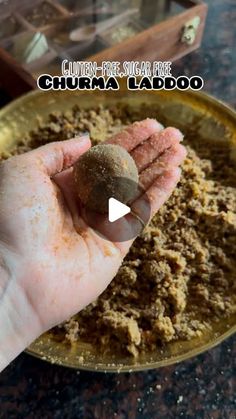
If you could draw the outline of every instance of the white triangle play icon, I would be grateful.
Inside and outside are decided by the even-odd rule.
[[[108,205],[108,218],[110,222],[113,222],[121,218],[129,213],[130,213],[131,209],[127,206],[114,198],[109,198]]]

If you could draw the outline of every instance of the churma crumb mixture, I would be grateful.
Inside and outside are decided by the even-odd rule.
[[[65,340],[72,343],[80,339],[95,344],[104,352],[112,350],[130,354],[135,357],[142,351],[153,350],[167,342],[200,336],[211,328],[212,323],[235,312],[236,232],[236,178],[234,165],[230,160],[230,145],[226,142],[199,141],[193,130],[186,128],[184,144],[187,148],[188,154],[182,168],[181,180],[169,200],[154,217],[141,236],[137,238],[113,281],[102,295],[79,314],[55,329],[55,333],[62,335]],[[134,110],[128,106],[122,105],[108,109],[101,107],[88,110],[83,110],[76,106],[70,112],[50,114],[48,123],[41,125],[19,144],[12,154],[18,154],[52,141],[63,140],[88,131],[95,145],[137,120],[141,120],[150,117],[158,118],[158,108],[146,105]],[[167,126],[168,120],[159,120]]]

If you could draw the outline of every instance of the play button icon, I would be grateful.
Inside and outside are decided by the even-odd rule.
[[[107,185],[103,182],[98,182],[89,194],[87,203],[96,201],[99,208],[99,203],[106,200],[106,212],[95,212],[89,209],[90,205],[84,205],[81,209],[83,217],[87,225],[93,229],[95,233],[108,240],[114,242],[124,242],[133,239],[139,235],[150,219],[151,208],[149,200],[145,192],[140,185],[125,177],[114,177],[110,179],[110,187],[109,194],[107,197]],[[129,190],[133,190],[134,192],[131,199],[127,202],[125,201],[126,191]],[[124,195],[118,192],[122,190],[125,191]]]
[[[131,209],[126,205],[114,198],[109,198],[108,205],[108,218],[110,222],[114,222],[126,215],[130,213]]]

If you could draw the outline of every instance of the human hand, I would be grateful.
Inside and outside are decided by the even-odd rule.
[[[5,354],[1,364],[4,366],[39,335],[46,330],[70,317],[97,298],[112,280],[130,247],[132,240],[120,244],[108,241],[95,233],[86,223],[79,211],[78,201],[73,187],[72,166],[82,153],[91,146],[88,136],[62,142],[52,143],[22,155],[11,158],[0,165],[0,250],[1,260],[0,291],[0,353]],[[163,129],[156,121],[149,119],[133,125],[107,142],[124,146],[132,154],[140,173],[140,181],[145,190],[151,204],[152,216],[167,199],[178,182],[180,175],[179,167],[185,156],[185,149],[179,143],[182,138],[181,132],[173,128]]]

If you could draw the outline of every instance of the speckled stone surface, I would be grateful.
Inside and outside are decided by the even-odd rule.
[[[236,0],[207,0],[208,8],[208,13],[203,41],[200,49],[178,61],[173,64],[173,73],[175,76],[184,74],[188,76],[199,75],[204,78],[205,84],[204,89],[218,98],[227,102],[236,107]]]
[[[236,355],[236,349],[231,338],[216,348],[191,360],[186,361],[176,366],[167,367],[147,372],[119,374],[107,374],[76,371],[57,366],[49,365],[42,361],[36,360],[25,354],[22,355],[0,375],[0,417],[5,419],[45,419],[49,418],[60,419],[68,418],[72,419],[118,419],[195,418],[209,418],[219,419],[226,418],[235,419],[234,395],[235,391],[233,360]]]
[[[236,388],[236,338],[232,337],[219,346],[199,356],[177,365],[147,372],[120,374],[108,374],[81,372],[47,364],[22,353],[0,376],[0,419],[45,419],[50,418],[67,419],[110,419],[114,418],[121,419],[191,418],[202,419],[236,419],[236,402],[235,398]],[[200,50],[189,55],[173,65],[174,75],[185,74],[189,75],[200,74],[206,81],[205,90],[236,107],[236,0],[208,0],[209,12],[203,44]]]

